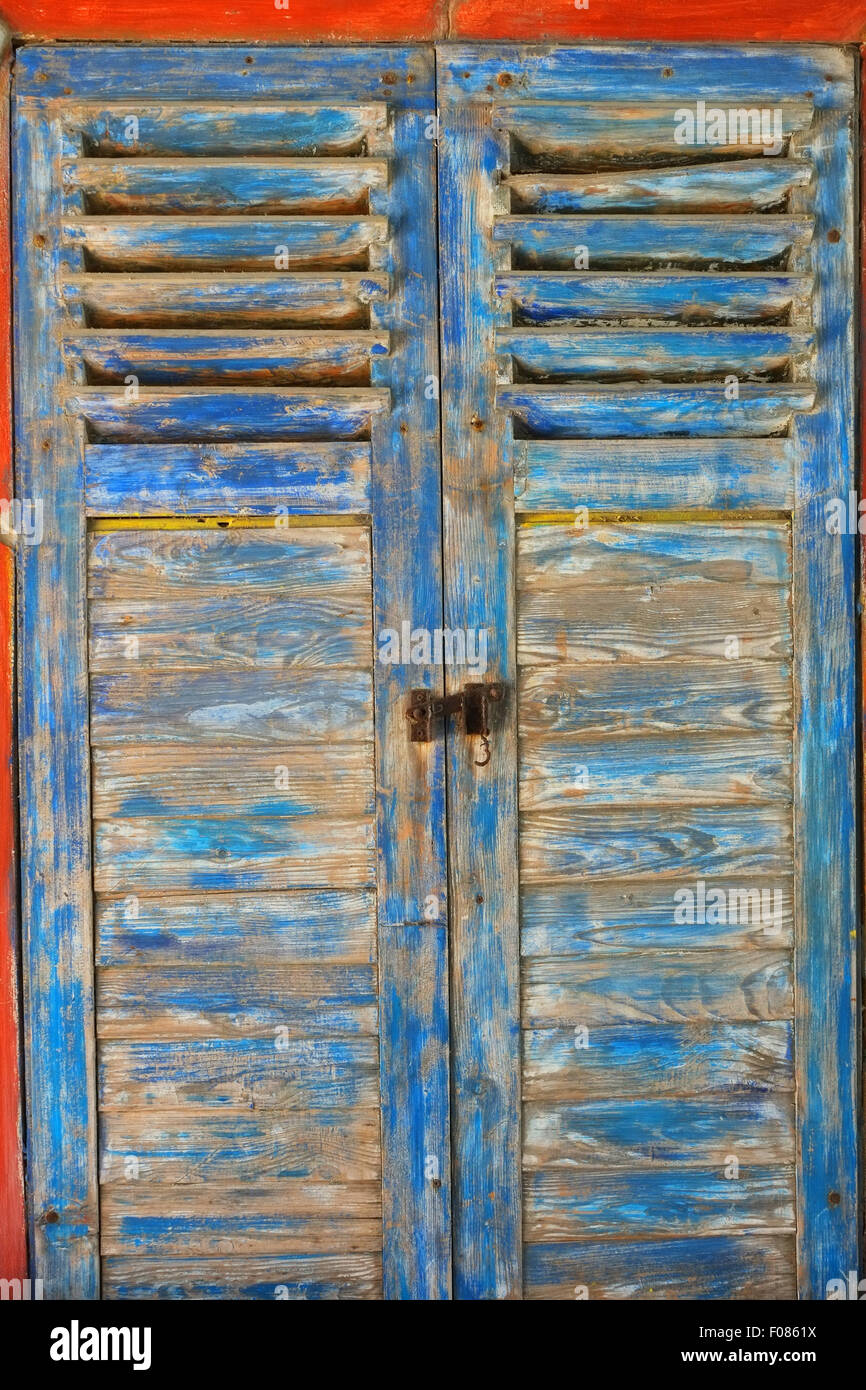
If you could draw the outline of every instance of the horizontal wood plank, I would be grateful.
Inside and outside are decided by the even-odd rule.
[[[593,585],[618,588],[630,584],[658,585],[672,581],[687,581],[703,585],[748,584],[787,585],[791,578],[791,540],[789,527],[783,523],[732,522],[728,524],[645,522],[639,525],[594,525],[580,529],[568,523],[518,527],[517,535],[517,586],[521,595],[558,588]]]
[[[541,213],[620,212],[727,213],[784,212],[786,199],[792,190],[810,183],[812,168],[805,160],[773,158],[637,169],[628,168],[588,173],[542,173],[512,174],[506,182],[512,198],[512,211]]]
[[[494,218],[493,240],[511,247],[513,269],[573,270],[584,247],[590,269],[684,268],[711,270],[777,268],[795,247],[800,252],[811,241],[812,223],[809,217],[784,215],[734,216],[721,214],[702,216],[603,214],[558,214],[550,216],[505,215]]]
[[[749,436],[770,436],[786,430],[796,412],[810,411],[815,399],[814,388],[805,383],[746,383],[739,386],[737,398],[729,398],[723,385],[710,383],[658,385],[611,384],[599,385],[502,385],[497,394],[498,406],[512,414],[523,429],[533,436],[627,440],[640,437]]]
[[[361,329],[294,330],[142,328],[82,329],[65,336],[63,354],[75,379],[90,384],[121,384],[131,374],[144,386],[196,384],[203,385],[369,385],[371,360],[388,355],[389,334]]]
[[[108,1257],[103,1260],[103,1291],[106,1299],[153,1300],[175,1299],[208,1300],[366,1300],[383,1298],[381,1254],[285,1254],[265,1256],[159,1259],[144,1256]]]
[[[694,1236],[676,1240],[624,1241],[616,1238],[606,1243],[590,1240],[529,1244],[525,1253],[525,1299],[566,1300],[577,1296],[600,1300],[637,1299],[641,1301],[697,1300],[796,1300],[796,1272],[793,1236],[764,1235],[758,1236]]]

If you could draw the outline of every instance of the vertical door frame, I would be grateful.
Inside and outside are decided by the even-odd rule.
[[[434,61],[432,48],[257,49],[253,70],[238,47],[106,49],[96,45],[82,49],[24,49],[19,53],[14,149],[18,383],[15,420],[18,493],[44,502],[44,537],[22,556],[18,636],[25,653],[20,694],[25,1032],[28,1084],[30,1222],[35,1269],[48,1298],[93,1299],[99,1294],[98,1203],[88,712],[84,442],[81,425],[64,416],[59,290],[63,136],[59,101],[97,97],[219,99],[285,98],[327,90],[329,101],[383,100],[392,107],[393,167],[386,207],[395,223],[392,295],[370,326],[389,330],[398,350],[375,366],[373,385],[391,388],[393,410],[372,431],[373,634],[409,621],[432,632],[442,624],[438,399],[430,384],[438,375]],[[444,758],[441,742],[410,745],[405,711],[413,685],[442,686],[438,668],[379,664],[374,646],[384,1283],[386,1298],[446,1299],[450,1292],[450,1170]]]

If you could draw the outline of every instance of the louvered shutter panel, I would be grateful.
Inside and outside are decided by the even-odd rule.
[[[853,536],[828,530],[832,498],[848,500],[852,477],[852,58],[839,50],[458,48],[439,52],[446,624],[490,629],[491,671],[508,692],[487,769],[475,768],[458,745],[449,760],[452,881],[455,1293],[470,1298],[824,1298],[828,1280],[856,1266],[855,1016],[852,1007],[854,933]]]
[[[44,500],[45,539],[25,555],[21,606],[23,819],[32,1198],[37,1269],[49,1297],[95,1296],[119,1297],[445,1297],[449,1280],[446,945],[441,747],[409,745],[404,710],[410,686],[437,679],[435,670],[377,663],[374,634],[408,621],[432,630],[441,623],[435,229],[432,54],[419,50],[24,48],[17,70],[18,490]]]

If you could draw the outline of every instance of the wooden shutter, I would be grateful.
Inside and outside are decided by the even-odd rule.
[[[487,768],[475,767],[458,741],[449,756],[452,877],[455,1294],[473,1298],[825,1298],[828,1280],[856,1267],[853,535],[828,530],[828,507],[852,488],[853,355],[852,56],[836,49],[443,48],[439,52],[446,624],[490,629],[491,672],[508,691]],[[714,142],[680,143],[684,112],[711,118]],[[781,139],[750,144],[764,112]],[[705,894],[721,891],[725,913],[707,911]],[[692,921],[675,915],[692,894]]]
[[[44,540],[24,553],[21,596],[23,857],[31,1200],[36,1271],[49,1298],[95,1297],[118,1297],[444,1297],[449,1289],[448,1075],[442,747],[407,744],[408,689],[438,679],[436,669],[377,663],[374,635],[405,622],[432,630],[441,625],[435,227],[432,55],[422,50],[99,48],[21,50],[16,77],[18,493],[44,502]]]

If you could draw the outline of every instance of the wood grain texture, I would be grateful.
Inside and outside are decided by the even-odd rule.
[[[320,1301],[381,1299],[383,1295],[382,1262],[380,1253],[260,1256],[173,1258],[157,1258],[137,1255],[108,1257],[103,1261],[105,1297],[109,1299],[152,1300],[167,1299],[220,1300],[254,1299],[259,1300]]]
[[[800,454],[794,529],[795,688],[798,736],[797,797],[796,953],[798,1142],[798,1257],[801,1298],[822,1299],[837,1270],[857,1267],[860,1246],[857,1211],[858,1135],[856,942],[859,922],[856,870],[855,787],[855,656],[851,637],[855,622],[855,537],[829,534],[824,510],[829,497],[843,498],[854,485],[854,249],[852,107],[836,115],[825,114],[811,127],[805,145],[817,171],[809,201],[816,227],[815,265],[818,337],[816,380],[819,393],[817,410],[794,426]],[[848,53],[849,72],[854,76],[853,57]]]
[[[588,1240],[528,1244],[526,1251],[526,1295],[527,1299],[563,1300],[577,1297],[606,1300],[795,1300],[796,1282],[793,1266],[794,1236],[782,1235],[722,1235],[630,1242]]]
[[[793,1027],[789,1021],[770,1021],[757,1023],[627,1023],[594,1028],[588,1049],[576,1049],[574,1031],[563,1028],[530,1029],[524,1032],[523,1090],[525,1102],[599,1101],[608,1104],[614,1097],[627,1098],[673,1097],[677,1107],[682,1097],[711,1096],[716,1114],[734,1098],[793,1093]]]
[[[512,467],[508,452],[509,423],[495,405],[494,330],[508,319],[491,294],[495,260],[488,232],[495,214],[506,210],[494,182],[509,160],[507,135],[492,130],[490,108],[453,104],[440,85],[439,191],[442,280],[442,392],[445,613],[447,626],[490,632],[488,679],[505,684],[506,706],[498,709],[489,765],[478,768],[468,739],[449,737],[448,766],[452,960],[452,1064],[454,1103],[454,1290],[459,1299],[513,1299],[521,1296],[517,785],[513,571],[514,531]],[[449,690],[459,689],[467,675],[460,667],[449,670]]]
[[[59,251],[59,190],[54,175],[61,149],[60,121],[46,110],[17,107],[13,153],[16,191],[14,223],[18,260],[15,342],[18,365],[15,418],[17,486],[21,496],[43,500],[44,532],[41,544],[22,547],[19,577],[18,629],[20,648],[28,653],[19,698],[21,804],[23,965],[27,991],[25,1038],[29,1148],[29,1212],[32,1276],[43,1279],[45,1298],[88,1299],[99,1296],[95,1068],[94,1063],[86,645],[85,525],[81,497],[81,437],[61,409],[61,367],[57,346],[62,311],[57,286]],[[58,1027],[66,1040],[58,1046]]]
[[[21,1115],[19,958],[17,893],[13,731],[14,686],[13,681],[15,578],[13,553],[4,546],[0,554],[0,1074],[4,1079],[0,1101],[0,1277],[25,1278],[27,1273],[26,1226]],[[12,334],[10,214],[10,153],[9,108],[11,49],[5,28],[0,24],[0,494],[8,500],[12,498]]]
[[[311,442],[302,443],[211,443],[207,445],[88,445],[85,451],[85,498],[88,514],[146,516],[235,511],[250,515],[333,514],[369,511],[371,458],[369,443]]]

